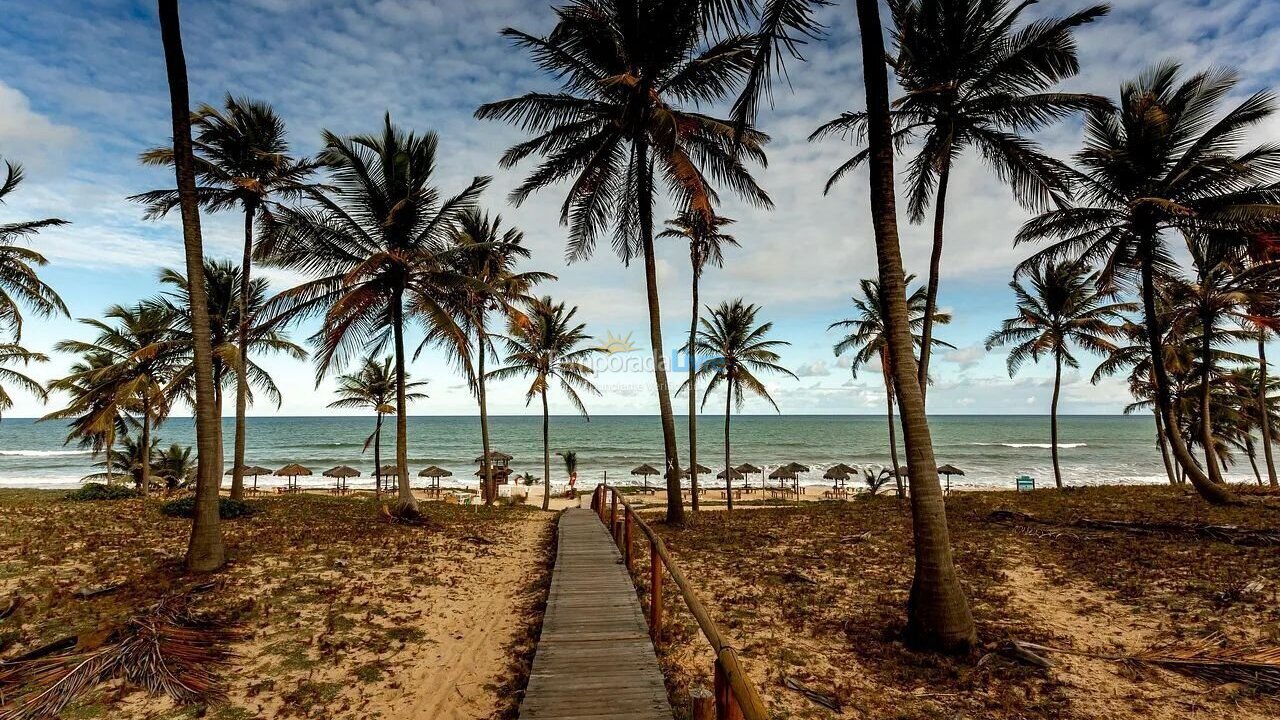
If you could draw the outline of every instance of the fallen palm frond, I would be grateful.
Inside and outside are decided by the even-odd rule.
[[[1217,684],[1238,683],[1269,693],[1280,693],[1280,646],[1261,644],[1229,647],[1225,637],[1219,633],[1214,633],[1200,640],[1184,644],[1172,643],[1159,645],[1135,654],[1111,654],[1060,648],[1024,642],[1013,644],[1021,648],[1088,657],[1124,663],[1138,663],[1159,667]]]
[[[55,717],[66,707],[102,683],[119,677],[157,694],[165,694],[180,704],[215,703],[226,699],[216,672],[229,658],[227,647],[239,633],[193,614],[191,607],[192,593],[167,597],[144,613],[127,621],[123,626],[79,642],[66,653],[0,663],[0,693],[12,707],[0,715],[0,720],[36,720]]]
[[[1254,528],[1226,525],[1168,521],[1160,522],[1113,520],[1084,518],[1068,522],[1059,522],[1040,518],[1024,512],[1004,509],[991,512],[987,516],[988,521],[1012,525],[1015,531],[1035,537],[1054,537],[1053,532],[1063,533],[1068,531],[1044,530],[1049,527],[1065,528],[1069,527],[1120,532],[1131,534],[1156,536],[1163,538],[1184,538],[1209,540],[1243,546],[1280,546],[1280,530],[1269,528]]]

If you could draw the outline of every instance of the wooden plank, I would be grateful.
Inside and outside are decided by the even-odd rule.
[[[518,711],[522,720],[590,720],[609,718],[616,720],[670,720],[673,716],[640,603],[618,546],[596,513],[579,508],[563,512],[558,527],[558,549],[546,611],[527,690]]]

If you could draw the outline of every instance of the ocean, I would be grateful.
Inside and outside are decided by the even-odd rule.
[[[801,481],[814,487],[829,484],[821,479],[822,469],[835,463],[889,465],[885,419],[872,416],[784,416],[734,416],[731,426],[732,461],[770,467],[795,461],[813,468]],[[1012,487],[1013,479],[1022,474],[1034,476],[1042,486],[1053,485],[1046,416],[938,416],[930,419],[937,462],[959,466],[967,475],[951,479],[954,487]],[[1070,416],[1060,418],[1061,458],[1065,482],[1072,485],[1167,483],[1154,437],[1154,423],[1150,417]],[[302,485],[323,486],[330,482],[319,474],[334,465],[349,464],[365,473],[351,485],[372,487],[373,452],[361,453],[364,440],[373,431],[373,417],[265,417],[249,419],[247,463],[274,468],[295,462],[311,468],[316,476],[302,479]],[[656,416],[599,416],[588,421],[564,415],[551,419],[552,483],[565,482],[563,466],[554,453],[569,450],[578,452],[580,483],[588,486],[606,477],[619,484],[634,480],[629,471],[643,462],[662,468],[661,433]],[[94,470],[90,453],[63,444],[65,429],[63,424],[5,417],[0,424],[0,487],[72,488]],[[481,453],[478,417],[421,417],[409,417],[409,462],[416,486],[420,469],[432,463],[455,472],[441,484],[452,486],[475,486],[475,457]],[[541,418],[534,416],[504,416],[491,419],[492,446],[514,456],[513,469],[542,477]],[[723,418],[704,416],[699,423],[699,463],[718,470],[723,467]],[[195,444],[191,418],[173,418],[156,431],[166,449],[172,443]],[[383,463],[394,461],[394,418],[386,418],[383,436]],[[685,418],[676,417],[683,464],[688,462]],[[1230,477],[1236,480],[1252,480],[1245,458]],[[229,468],[234,424],[223,421]],[[275,485],[279,479],[262,477],[259,485]]]

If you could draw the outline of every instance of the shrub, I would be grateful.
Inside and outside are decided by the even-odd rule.
[[[108,485],[100,483],[88,483],[77,490],[70,492],[64,497],[68,500],[77,501],[122,500],[136,498],[141,496],[141,492],[136,489],[120,485]]]
[[[258,507],[252,504],[227,498],[219,498],[219,516],[223,519],[230,519],[250,516],[258,511]],[[187,496],[165,503],[161,508],[161,512],[167,516],[185,518],[189,519],[194,517],[195,509],[195,496]]]

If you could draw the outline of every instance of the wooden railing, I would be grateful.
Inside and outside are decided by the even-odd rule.
[[[729,645],[708,612],[668,553],[662,540],[638,515],[615,487],[600,483],[593,494],[591,507],[610,531],[622,554],[628,571],[633,572],[636,558],[634,528],[638,528],[648,541],[650,553],[650,568],[648,624],[651,636],[656,643],[663,627],[663,595],[664,569],[674,583],[715,655],[713,696],[703,699],[694,697],[694,720],[768,720],[769,715],[758,691],[743,668],[736,649]],[[619,517],[619,505],[623,513]]]

